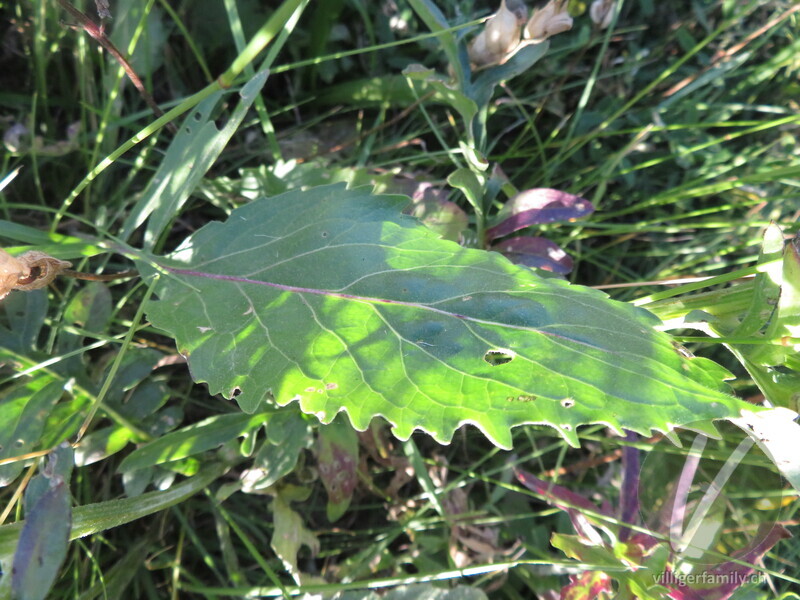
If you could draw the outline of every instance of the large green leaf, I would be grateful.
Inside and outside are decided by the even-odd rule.
[[[169,258],[152,257],[138,262],[147,277],[160,270],[155,292],[161,298],[146,309],[151,323],[175,337],[196,381],[207,382],[211,392],[235,398],[244,410],[253,413],[270,394],[281,406],[298,399],[303,410],[329,422],[344,409],[357,429],[365,429],[374,416],[385,416],[401,439],[420,428],[446,443],[461,424],[473,423],[499,446],[511,447],[511,427],[527,423],[551,424],[571,443],[577,444],[577,426],[600,422],[643,433],[710,419],[737,416],[745,404],[725,393],[721,380],[728,373],[708,360],[688,358],[666,335],[653,329],[659,320],[646,311],[608,299],[603,293],[552,279],[543,279],[497,254],[466,248],[442,239],[400,211],[408,199],[397,196],[373,196],[365,187],[347,191],[343,185],[331,185],[255,201],[234,211],[226,223],[212,222],[186,240]]]

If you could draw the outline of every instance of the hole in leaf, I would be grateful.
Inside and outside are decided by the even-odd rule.
[[[232,399],[238,396],[241,392],[240,388],[236,387],[237,388],[232,389],[229,395],[230,398]]]
[[[566,398],[562,399],[561,404],[564,408],[570,408],[574,406],[575,404],[575,400],[571,398]]]
[[[681,345],[674,341],[672,341],[672,345],[677,354],[685,358],[694,358],[694,355],[687,349]]]
[[[516,355],[512,350],[506,349],[493,349],[486,352],[483,357],[484,361],[493,366],[497,366],[511,362]]]

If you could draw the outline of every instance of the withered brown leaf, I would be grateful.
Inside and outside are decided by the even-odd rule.
[[[20,261],[1,248],[0,250],[0,299],[3,299],[16,286],[19,279],[29,277],[30,273],[29,269]]]

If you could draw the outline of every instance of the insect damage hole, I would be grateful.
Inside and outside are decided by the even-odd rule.
[[[483,357],[483,360],[492,366],[502,365],[510,362],[515,358],[516,354],[510,349],[501,348],[499,349],[493,349],[486,352]]]

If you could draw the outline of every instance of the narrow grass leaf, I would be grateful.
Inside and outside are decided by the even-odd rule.
[[[121,462],[119,472],[131,471],[182,459],[215,448],[241,436],[256,426],[260,425],[268,419],[269,413],[250,415],[239,413],[212,417],[174,432],[164,435],[134,451]]]
[[[145,247],[152,248],[168,225],[174,218],[207,171],[217,159],[234,133],[238,128],[267,79],[267,72],[258,72],[240,91],[241,100],[221,130],[216,127],[214,109],[224,93],[215,94],[203,102],[187,116],[158,170],[123,226],[121,237],[126,238],[149,217],[145,238]]]

